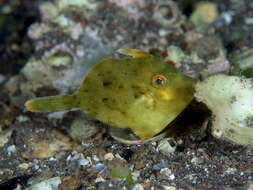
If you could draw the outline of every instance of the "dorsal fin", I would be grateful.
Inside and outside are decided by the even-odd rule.
[[[118,52],[124,55],[126,55],[130,56],[134,58],[141,58],[150,56],[150,54],[142,50],[136,49],[119,49]]]

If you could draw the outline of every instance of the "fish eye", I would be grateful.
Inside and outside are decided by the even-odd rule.
[[[159,74],[155,74],[152,78],[152,85],[157,88],[161,88],[164,87],[167,83],[167,78],[163,75]]]

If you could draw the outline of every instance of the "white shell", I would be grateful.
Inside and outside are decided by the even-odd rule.
[[[212,132],[215,137],[222,137],[226,139],[230,140],[238,144],[247,145],[253,145],[253,79],[247,79],[240,77],[234,76],[218,75],[209,77],[202,82],[198,82],[196,86],[196,91],[195,96],[197,100],[202,102],[206,104],[213,114],[214,120],[212,128]]]

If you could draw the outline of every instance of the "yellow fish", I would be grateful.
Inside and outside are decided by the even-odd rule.
[[[133,58],[115,59],[111,58],[103,60],[99,64],[95,65],[85,78],[80,89],[76,94],[70,95],[63,95],[39,98],[28,101],[25,105],[27,110],[35,112],[53,112],[78,108],[86,113],[87,115],[113,127],[124,128],[130,128],[134,133],[140,137],[141,141],[147,140],[162,131],[170,122],[174,120],[193,99],[195,79],[190,78],[184,75],[171,65],[141,50],[121,49],[120,52]]]

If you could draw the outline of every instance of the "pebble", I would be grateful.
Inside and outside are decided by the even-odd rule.
[[[99,162],[100,161],[97,155],[92,155],[92,159],[96,162]]]
[[[245,19],[245,23],[249,25],[252,25],[253,23],[253,17],[249,17]]]
[[[223,172],[226,174],[230,174],[230,175],[235,173],[237,170],[236,168],[230,168],[232,167],[229,168],[225,171]]]
[[[10,137],[11,137],[13,129],[8,129],[10,130],[2,131],[0,134],[0,147],[2,147],[8,142]]]
[[[15,145],[10,145],[7,149],[7,150],[9,156],[10,154],[15,152],[16,148],[15,149]]]
[[[137,181],[139,176],[140,176],[140,171],[136,171],[132,172],[132,177],[134,181]]]
[[[68,156],[66,160],[68,161],[72,161],[77,160],[80,166],[86,166],[90,164],[90,161],[87,159],[85,159],[83,154],[81,153],[79,153],[75,151],[73,151],[71,155]]]
[[[204,163],[204,159],[203,158],[199,158],[195,157],[191,159],[191,163],[196,164],[200,164]]]
[[[30,159],[37,158],[49,158],[54,156],[60,151],[68,150],[72,148],[72,143],[69,137],[63,134],[56,130],[48,130],[44,132],[44,128],[36,128],[38,129],[38,133],[43,133],[39,135],[34,135],[32,138],[30,133],[25,134],[25,143],[27,146],[26,151],[23,156],[26,158]]]
[[[86,159],[80,159],[79,162],[80,167],[81,166],[85,166],[89,165],[90,162]]]
[[[95,171],[97,173],[102,172],[100,171],[104,170],[105,166],[104,164],[99,163],[97,164],[96,165],[92,167]]]
[[[29,168],[29,164],[25,163],[21,163],[23,164],[19,164],[18,167],[18,168],[26,170]]]
[[[104,159],[107,160],[112,161],[114,159],[114,155],[112,153],[108,153],[104,155]]]
[[[71,137],[76,140],[81,141],[82,141],[96,134],[99,130],[99,128],[94,121],[88,120],[85,118],[77,118],[72,122],[70,131],[69,132]]]
[[[5,76],[4,76],[0,74],[0,84],[4,82],[5,80]]]
[[[60,177],[54,177],[36,184],[31,186],[31,187],[26,190],[58,190],[58,187],[60,183],[61,185],[61,181]]]
[[[141,184],[137,184],[131,189],[134,190],[144,190],[143,186]]]
[[[162,161],[162,162],[159,163],[154,165],[152,169],[154,172],[159,171],[163,168],[166,168],[166,163]]]
[[[175,152],[176,146],[172,146],[168,141],[168,139],[164,139],[161,141],[160,142],[157,147],[157,151],[160,151],[165,154],[169,154]]]
[[[172,186],[168,186],[170,185],[166,186],[163,186],[163,189],[166,190],[176,190],[176,187]]]
[[[17,117],[17,120],[20,122],[24,122],[29,120],[29,118],[25,116],[21,115]]]
[[[160,171],[161,177],[165,178],[165,179],[169,178],[167,179],[174,180],[175,178],[174,173],[173,175],[171,169],[167,168],[162,168]]]
[[[230,14],[232,13],[226,12],[225,12],[221,15],[227,25],[231,24],[233,19],[232,15]]]
[[[140,169],[144,168],[145,166],[145,164],[141,163],[139,164],[135,164],[135,169],[139,170]]]
[[[95,183],[105,182],[104,181],[106,180],[102,177],[100,176],[95,179]]]

